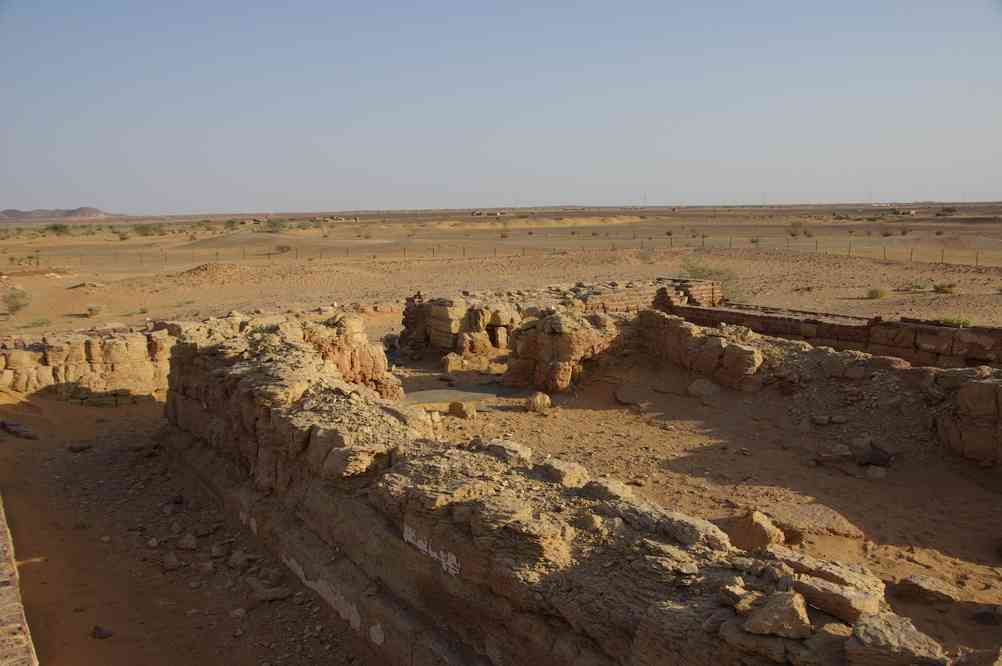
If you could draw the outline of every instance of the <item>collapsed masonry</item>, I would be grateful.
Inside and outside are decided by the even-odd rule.
[[[531,663],[562,665],[715,665],[957,664],[906,619],[893,613],[884,598],[884,583],[863,568],[822,561],[776,545],[753,553],[735,549],[725,533],[712,524],[637,499],[622,482],[592,478],[581,465],[535,455],[530,448],[508,440],[473,441],[459,449],[436,441],[430,417],[349,382],[293,327],[279,327],[226,338],[182,334],[171,352],[165,445],[219,494],[230,507],[357,631],[381,651],[386,664],[489,666]]]
[[[79,399],[93,405],[101,405],[116,397],[152,397],[163,400],[166,395],[173,347],[180,338],[197,340],[204,344],[245,336],[255,336],[278,331],[287,337],[309,345],[323,358],[331,363],[346,380],[367,385],[386,397],[397,398],[404,394],[399,382],[389,371],[383,348],[369,343],[362,319],[327,307],[310,312],[280,315],[247,315],[236,313],[200,322],[163,321],[152,323],[148,329],[45,336],[36,339],[11,336],[0,338],[0,387],[27,394],[45,391],[70,399]]]
[[[897,394],[911,397],[917,418],[932,414],[928,427],[950,451],[987,467],[1002,461],[1002,370],[991,366],[1002,357],[1002,329],[948,327],[927,322],[866,320],[827,315],[720,305],[718,286],[710,282],[682,283],[665,278],[649,283],[627,283],[610,287],[551,287],[538,292],[477,294],[451,299],[409,299],[400,344],[413,351],[425,348],[447,352],[445,370],[468,368],[483,370],[492,356],[505,355],[504,382],[514,387],[533,387],[550,392],[567,391],[581,378],[590,364],[603,362],[614,354],[638,351],[687,369],[722,386],[752,392],[771,385],[787,386],[815,376],[864,384],[877,372]],[[544,296],[543,305],[529,304],[526,298]],[[496,327],[503,327],[503,337],[497,338]]]
[[[756,552],[739,551],[715,525],[636,499],[624,484],[591,476],[581,465],[539,456],[515,441],[472,441],[459,449],[436,441],[432,417],[395,402],[401,387],[387,371],[382,351],[369,345],[359,321],[325,312],[271,317],[234,316],[197,323],[163,322],[139,337],[107,336],[14,343],[0,352],[12,386],[36,391],[52,375],[52,389],[81,386],[114,392],[116,377],[152,377],[128,390],[166,391],[168,428],[162,440],[357,631],[379,648],[391,664],[693,664],[961,664],[887,606],[883,582],[862,568],[821,561],[776,545]],[[962,453],[968,423],[987,430],[998,414],[987,406],[1002,380],[989,368],[946,370],[911,367],[899,360],[762,337],[740,328],[707,329],[657,311],[617,312],[607,309],[525,310],[512,335],[512,361],[531,360],[535,369],[560,359],[576,368],[620,345],[630,345],[729,387],[749,392],[821,371],[835,378],[861,382],[882,373],[927,392],[956,426]],[[564,380],[547,369],[540,377],[558,387]],[[135,339],[127,362],[114,354]],[[153,368],[167,369],[166,388]]]
[[[476,354],[508,349],[510,334],[526,319],[532,319],[549,310],[572,310],[585,314],[639,311],[650,307],[656,298],[669,299],[672,303],[716,306],[723,300],[719,282],[678,278],[659,278],[652,281],[611,282],[596,284],[577,283],[573,286],[553,286],[538,290],[473,293],[466,292],[457,298],[436,298],[425,300],[420,293],[407,299],[403,320],[404,327],[399,343],[405,347],[429,347],[438,351]]]

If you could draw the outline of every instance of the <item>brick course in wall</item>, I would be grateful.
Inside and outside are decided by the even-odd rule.
[[[730,304],[718,307],[702,307],[690,305],[677,305],[655,300],[655,307],[703,326],[716,326],[722,324],[740,325],[762,334],[806,341],[815,346],[828,346],[836,349],[862,351],[876,355],[893,356],[906,360],[914,365],[947,368],[1002,364],[1002,329],[991,327],[966,327],[962,328],[913,319],[890,320],[861,318],[835,314],[806,312]]]

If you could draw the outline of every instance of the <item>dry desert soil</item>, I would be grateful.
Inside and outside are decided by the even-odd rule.
[[[258,218],[103,220],[96,231],[69,223],[70,231],[38,221],[0,239],[0,291],[20,287],[32,297],[28,307],[0,321],[0,334],[27,335],[143,324],[147,319],[202,318],[237,310],[295,310],[334,304],[356,304],[367,320],[370,339],[400,330],[403,299],[416,292],[443,296],[463,290],[510,290],[564,283],[635,279],[686,274],[723,280],[730,300],[768,306],[869,316],[962,319],[985,325],[1002,325],[1002,205],[928,207],[829,207],[509,211],[504,217],[454,212],[367,213],[337,221],[334,215],[293,216],[280,223]],[[434,357],[396,367],[411,400],[433,408],[458,396],[478,405],[477,419],[445,419],[447,436],[458,444],[477,436],[505,436],[632,483],[638,494],[681,511],[723,522],[750,509],[770,510],[805,528],[800,548],[826,557],[865,564],[890,581],[918,572],[943,579],[960,589],[964,601],[946,608],[897,600],[894,608],[947,646],[988,647],[1002,643],[1002,627],[980,623],[978,609],[1002,603],[1002,517],[998,474],[946,458],[932,445],[915,415],[878,392],[861,401],[834,388],[794,399],[775,393],[726,395],[720,404],[706,405],[685,395],[687,375],[626,358],[593,374],[545,415],[524,412],[524,395],[503,390],[496,376],[465,372],[444,381]],[[27,610],[42,662],[50,665],[378,663],[313,593],[299,586],[248,534],[217,510],[211,496],[174,472],[153,438],[162,410],[156,402],[91,409],[42,397],[0,396],[0,418],[24,423],[39,439],[0,438],[0,481],[16,543]],[[861,435],[908,444],[909,451],[880,479],[820,463],[808,452]],[[266,578],[289,592],[282,600],[260,602],[244,582],[248,575]],[[194,537],[199,545],[172,569],[163,567],[164,547]],[[810,424],[817,413],[846,416],[830,428]],[[113,633],[107,640],[91,638],[95,625]]]

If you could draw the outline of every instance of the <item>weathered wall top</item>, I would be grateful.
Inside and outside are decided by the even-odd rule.
[[[180,343],[174,348],[167,413],[174,432],[167,439],[172,449],[218,490],[284,561],[385,655],[385,663],[414,666],[527,664],[606,666],[681,664],[717,666],[775,663],[796,665],[898,663],[948,663],[942,648],[889,608],[883,583],[865,569],[815,559],[778,546],[759,552],[739,551],[716,525],[636,499],[628,486],[608,478],[594,478],[581,465],[537,455],[527,446],[508,440],[474,440],[459,449],[436,441],[429,418],[378,398],[370,389],[330,380],[322,369],[327,362],[312,346],[270,332],[220,344]],[[891,643],[881,638],[893,632],[902,639]]]

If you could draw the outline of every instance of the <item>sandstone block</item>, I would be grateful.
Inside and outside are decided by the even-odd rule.
[[[552,482],[558,483],[564,487],[573,488],[580,487],[589,481],[590,476],[586,468],[579,464],[572,462],[565,461],[555,458],[550,458],[538,466],[538,467],[544,478]]]
[[[735,547],[751,551],[765,548],[771,545],[784,543],[785,539],[782,531],[774,525],[767,516],[757,511],[752,511],[745,515],[728,522],[723,528]]]
[[[849,666],[912,666],[919,664],[924,666],[945,665],[949,662],[942,647],[934,640],[916,629],[911,620],[891,613],[871,613],[861,616],[853,628],[853,636],[846,644],[846,655]]]
[[[550,408],[552,403],[550,398],[547,394],[540,392],[535,392],[526,399],[526,410],[530,412],[535,412],[540,413],[544,412]]]
[[[794,639],[801,639],[810,636],[813,632],[803,596],[795,592],[776,592],[766,598],[764,604],[752,611],[743,625],[744,630],[751,633],[763,635],[772,635]]]
[[[854,623],[861,615],[879,612],[882,597],[867,591],[804,574],[798,574],[794,580],[794,589],[805,597],[810,605],[848,623]]]

